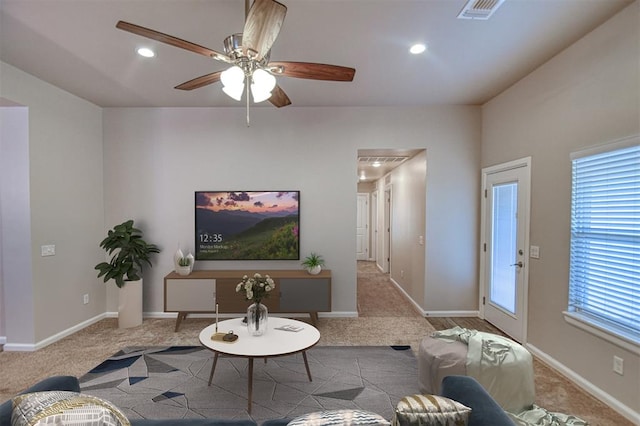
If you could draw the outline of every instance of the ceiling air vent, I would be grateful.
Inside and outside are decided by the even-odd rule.
[[[485,20],[489,19],[498,8],[505,0],[469,0],[459,14],[457,19],[472,19]]]
[[[397,165],[403,162],[410,157],[404,156],[362,156],[357,158],[362,165],[366,165],[364,164],[378,166],[389,164]]]

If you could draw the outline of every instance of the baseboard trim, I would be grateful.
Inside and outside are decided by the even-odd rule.
[[[351,311],[335,311],[330,312],[319,312],[317,317],[324,318],[347,318],[358,317],[358,313]],[[143,312],[143,318],[176,318],[178,313],[163,312]],[[269,316],[279,316],[293,318],[309,318],[309,313],[270,313]],[[215,313],[194,313],[188,315],[188,318],[215,318]],[[219,318],[236,318],[239,314],[219,314]],[[106,317],[117,317],[117,312],[108,312]]]
[[[426,317],[479,317],[479,311],[425,311],[424,313]]]
[[[569,379],[573,383],[594,397],[601,401],[626,418],[635,424],[640,424],[640,414],[611,395],[598,387],[580,375],[530,343],[526,343],[526,347],[532,354]]]
[[[76,332],[105,318],[105,314],[101,314],[73,326],[49,337],[34,344],[20,344],[8,343],[4,344],[3,350],[8,352],[11,351],[17,351],[30,352],[38,350],[58,341],[65,337],[73,334]]]
[[[422,307],[400,286],[393,278],[389,277],[389,279],[401,293],[402,293],[406,300],[407,300],[412,304],[414,308],[419,314],[424,316],[424,311]]]

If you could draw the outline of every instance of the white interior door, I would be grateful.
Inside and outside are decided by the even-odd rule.
[[[483,224],[483,261],[481,294],[485,319],[519,342],[526,341],[528,265],[529,202],[530,160],[529,158],[483,170],[484,189]]]
[[[366,193],[357,193],[357,213],[356,236],[357,260],[368,260],[368,243],[369,213],[368,203],[369,195]]]
[[[369,258],[374,260],[377,259],[378,247],[378,193],[374,191],[371,195],[371,202],[370,209],[371,213],[370,228],[370,246],[371,250]]]

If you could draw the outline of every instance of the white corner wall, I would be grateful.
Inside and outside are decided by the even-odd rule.
[[[33,325],[30,333],[8,327],[6,350],[16,349],[31,350],[50,342],[52,337],[67,333],[79,325],[105,314],[106,292],[92,267],[105,258],[98,244],[103,237],[104,219],[102,168],[102,109],[5,63],[0,63],[0,97],[25,107],[28,111],[28,182],[21,182],[29,202],[28,218],[31,239],[27,239],[32,283],[7,279],[6,270],[7,247],[3,247],[3,263],[4,308],[14,307],[22,312],[17,318]],[[41,257],[41,245],[55,245],[55,256]],[[90,304],[83,305],[83,294],[89,294]],[[3,220],[2,234],[8,231]]]
[[[26,107],[13,106],[11,107],[0,107],[0,227],[1,231],[0,236],[0,302],[2,306],[0,318],[0,336],[9,336],[9,341],[33,342],[35,333],[32,278],[31,265],[29,177],[29,154],[28,111]]]
[[[615,16],[499,96],[483,106],[482,168],[526,156],[532,156],[531,244],[540,246],[540,259],[530,259],[528,339],[532,348],[579,383],[631,419],[640,420],[640,356],[566,323],[561,312],[567,309],[570,226],[571,167],[570,153],[582,149],[640,133],[640,4],[636,1]],[[612,372],[613,355],[624,358],[624,377]]]
[[[477,290],[476,257],[478,204],[473,202],[479,183],[479,147],[480,121],[479,106],[445,106],[418,108],[283,108],[260,107],[252,109],[251,127],[245,127],[243,108],[109,108],[104,115],[106,229],[131,217],[144,230],[148,240],[164,249],[157,257],[153,267],[144,273],[145,312],[156,313],[163,311],[163,277],[172,270],[172,257],[179,244],[183,250],[194,250],[194,190],[276,190],[297,189],[301,190],[301,256],[314,251],[322,254],[333,273],[333,315],[353,315],[356,311],[356,262],[355,235],[358,149],[391,148],[426,148],[431,162],[438,164],[430,169],[426,201],[434,206],[427,214],[427,229],[434,229],[433,236],[427,239],[427,257],[432,265],[425,280],[430,289],[439,293],[439,302],[459,310],[477,310]],[[301,268],[298,261],[267,262],[210,261],[197,263],[196,269],[232,269]],[[117,293],[112,288],[109,292],[108,310],[115,311]]]

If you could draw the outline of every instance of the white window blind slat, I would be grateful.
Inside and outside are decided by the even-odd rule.
[[[585,314],[600,321],[605,328],[613,330],[619,329],[626,335],[632,334],[640,343],[640,146],[635,146],[574,158],[572,162],[572,196],[569,301],[569,311]]]

